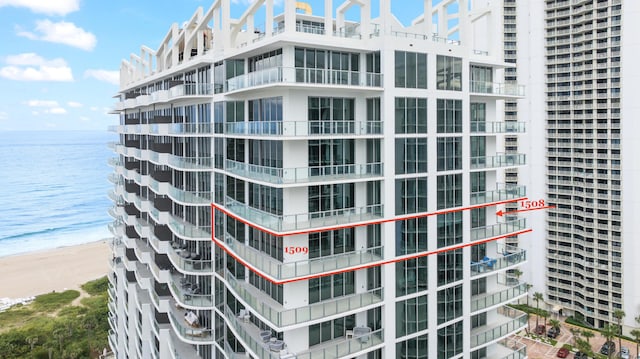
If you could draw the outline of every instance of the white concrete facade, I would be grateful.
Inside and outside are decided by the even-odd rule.
[[[518,236],[521,244],[531,240],[525,218],[496,216],[495,212],[528,197],[524,186],[505,184],[505,170],[526,168],[528,157],[516,151],[505,153],[505,136],[525,132],[522,122],[504,122],[504,101],[524,98],[524,88],[513,83],[498,83],[510,65],[502,58],[503,4],[458,0],[417,2],[420,14],[409,27],[394,19],[390,1],[381,0],[376,18],[369,0],[324,1],[324,17],[303,4],[285,0],[282,14],[272,0],[255,1],[238,20],[230,17],[231,0],[218,0],[207,10],[200,9],[181,26],[174,24],[157,50],[146,47],[122,63],[119,102],[120,125],[111,128],[121,136],[115,144],[113,207],[114,258],[110,292],[110,344],[117,358],[485,358],[526,357],[525,348],[506,339],[526,325],[526,314],[504,306],[526,296],[526,285],[512,273],[527,260],[527,251],[509,245],[507,238]],[[354,8],[359,10],[358,22],[350,19]]]

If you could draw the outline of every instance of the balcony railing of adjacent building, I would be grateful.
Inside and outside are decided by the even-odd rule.
[[[470,87],[469,92],[477,94],[483,94],[503,96],[524,97],[525,95],[525,86],[516,84],[502,83],[498,83],[482,81],[470,81]]]
[[[241,244],[228,234],[225,241],[228,248],[232,250],[237,256],[254,266],[259,270],[268,275],[279,280],[293,279],[299,277],[329,272],[374,262],[382,260],[383,252],[383,246],[375,247],[333,255],[286,263],[281,262],[249,246]]]
[[[471,162],[471,169],[485,169],[505,167],[512,167],[524,165],[526,164],[526,154],[515,154],[497,153],[493,156],[478,156],[470,158]]]
[[[364,73],[357,71],[340,70],[332,69],[284,67],[273,67],[266,69],[260,70],[240,75],[227,80],[226,85],[226,91],[231,92],[254,87],[275,84],[302,84],[325,85],[371,87],[378,88],[382,86],[382,74],[378,73]]]
[[[226,196],[226,209],[243,218],[249,221],[278,232],[293,230],[299,230],[351,223],[355,223],[369,220],[382,219],[384,205],[373,205],[358,207],[354,207],[324,211],[285,215],[278,215],[259,210]]]
[[[276,184],[292,184],[331,180],[348,180],[378,177],[383,175],[383,163],[350,164],[327,166],[288,168],[281,168],[262,166],[235,161],[226,159],[225,169],[230,172],[244,177]]]
[[[481,327],[473,329],[471,332],[471,348],[473,348],[510,335],[523,328],[527,325],[528,314],[509,307],[504,306],[497,309],[496,321]]]
[[[369,121],[369,122],[350,120],[342,121],[257,121],[226,123],[224,126],[225,134],[242,135],[271,136],[300,137],[329,136],[354,136],[381,135],[383,122],[377,121]]]
[[[508,284],[500,285],[501,289],[498,290],[491,293],[484,293],[486,294],[472,296],[471,301],[471,312],[475,312],[481,310],[500,304],[505,304],[527,293],[527,283],[517,283],[519,284],[509,286]]]
[[[293,309],[286,309],[265,294],[246,282],[237,280],[229,271],[225,271],[225,278],[230,285],[231,290],[237,295],[253,310],[259,314],[276,327],[281,328],[320,319],[347,312],[364,308],[368,306],[377,304],[382,302],[383,298],[383,290],[380,288],[333,299]]]

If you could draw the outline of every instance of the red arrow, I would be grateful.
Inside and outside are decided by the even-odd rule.
[[[545,209],[550,208],[555,208],[555,206],[546,206],[542,207],[538,207],[534,208],[517,210],[506,212],[502,211],[504,210],[498,210],[500,211],[496,212],[496,215],[501,217],[501,216],[515,213],[522,212],[537,210]]]

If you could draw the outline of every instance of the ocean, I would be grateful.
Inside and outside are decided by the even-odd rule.
[[[106,226],[111,220],[107,212],[112,204],[106,194],[113,186],[106,178],[112,170],[107,163],[108,158],[115,156],[105,143],[118,139],[116,135],[108,132],[84,131],[59,131],[35,132],[0,132],[0,257],[10,255],[98,241],[111,236]]]

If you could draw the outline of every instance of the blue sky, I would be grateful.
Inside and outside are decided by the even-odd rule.
[[[138,53],[143,43],[155,50],[173,22],[181,23],[190,18],[199,5],[206,10],[212,5],[210,0],[0,0],[0,42],[0,131],[15,130],[103,130],[108,126],[117,123],[117,116],[107,114],[115,101],[112,96],[117,93],[120,62],[132,53]],[[415,12],[410,9],[421,6],[422,0],[394,0],[393,11],[401,21],[408,23]],[[250,0],[233,0],[232,16],[237,18]],[[307,1],[314,7],[314,13],[321,13],[323,9],[322,0]],[[334,7],[339,4],[340,0],[334,0]]]

